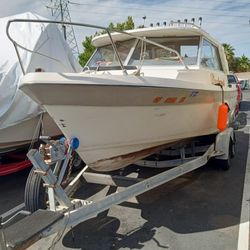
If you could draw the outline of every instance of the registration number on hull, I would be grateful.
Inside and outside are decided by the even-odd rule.
[[[179,104],[184,103],[187,99],[187,97],[186,96],[178,97],[167,97],[157,96],[153,99],[153,103],[158,104]],[[191,98],[195,97],[199,95],[199,91],[195,90],[193,90],[189,95],[190,99]]]
[[[164,103],[168,104],[179,103],[183,103],[186,99],[186,97],[162,97],[158,96],[153,99],[153,103],[158,104],[164,104]]]

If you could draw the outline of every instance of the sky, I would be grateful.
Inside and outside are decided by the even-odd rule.
[[[80,0],[73,0],[68,2],[68,7],[70,12],[71,20],[77,22],[88,23],[107,27],[110,22],[116,23],[125,21],[128,16],[132,16],[136,26],[142,25],[145,21],[142,17],[146,16],[145,22],[145,26],[149,26],[152,22],[155,26],[158,21],[161,25],[165,20],[168,24],[172,20],[177,21],[178,19],[182,20],[195,18],[198,25],[198,18],[202,16],[202,28],[220,42],[231,44],[235,49],[236,56],[246,55],[250,58],[250,0],[164,0]],[[60,0],[16,0],[6,1],[0,0],[0,18],[29,11],[51,19],[55,18],[51,14],[51,10],[45,6],[53,6],[50,2],[57,2]],[[80,51],[82,51],[81,42],[86,35],[94,34],[96,30],[83,30],[76,27],[75,32]]]

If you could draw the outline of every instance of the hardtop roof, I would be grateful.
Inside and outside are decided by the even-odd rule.
[[[181,27],[166,26],[162,26],[160,27],[156,27],[142,28],[124,31],[127,33],[136,36],[151,38],[158,37],[172,37],[199,36],[203,36],[205,37],[218,47],[221,47],[221,45],[217,40],[212,37],[206,32],[200,28],[196,26],[191,27],[187,27],[179,26]],[[95,47],[101,47],[111,43],[108,34],[105,34],[94,37],[92,42]],[[112,34],[112,38],[115,42],[118,41],[123,41],[131,39],[132,37],[123,33],[115,32],[114,33],[110,33]]]

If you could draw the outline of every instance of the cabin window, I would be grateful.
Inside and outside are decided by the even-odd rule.
[[[222,70],[222,68],[219,55],[218,48],[205,39],[203,40],[202,49],[201,62],[201,66],[212,69],[217,70]]]
[[[136,65],[140,64],[141,59],[143,58],[143,65],[166,65],[171,66],[182,65],[176,53],[160,47],[156,45],[140,41],[137,46],[129,62],[129,65]],[[196,65],[197,61],[199,42],[199,37],[168,37],[166,38],[147,38],[150,40],[158,43],[164,46],[177,51],[181,56],[184,62],[188,65]]]
[[[88,64],[89,67],[93,68],[105,66],[105,67],[110,66],[118,66],[120,65],[116,55],[115,54],[112,46],[111,44],[98,48],[90,60]],[[131,39],[131,40],[121,42],[117,42],[115,43],[118,51],[118,53],[123,63],[126,59],[132,46],[134,45],[135,39]]]

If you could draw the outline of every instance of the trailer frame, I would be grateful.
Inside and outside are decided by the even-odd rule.
[[[122,203],[132,197],[137,196],[168,182],[194,170],[199,168],[207,163],[210,158],[216,158],[223,161],[228,160],[231,156],[230,151],[230,146],[235,144],[234,128],[227,128],[226,130],[216,135],[215,142],[202,148],[207,150],[201,155],[196,157],[192,156],[187,159],[182,152],[180,160],[181,164],[171,169],[168,168],[162,172],[145,179],[140,179],[123,176],[99,173],[94,173],[88,172],[88,166],[85,166],[74,178],[64,190],[61,185],[62,178],[60,173],[56,176],[50,166],[46,164],[38,150],[32,149],[27,155],[34,167],[37,174],[41,175],[46,187],[48,187],[48,199],[49,205],[47,210],[39,210],[31,215],[3,230],[1,239],[5,239],[6,249],[22,249],[23,246],[28,247],[40,239],[55,233],[62,232],[67,228],[72,227],[98,215],[100,213],[108,209],[113,205]],[[93,183],[111,186],[126,187],[122,190],[108,195],[99,200],[95,201],[76,199],[70,199],[71,195],[75,192],[82,183],[83,178],[85,183]],[[75,149],[73,143],[70,144],[65,155],[59,153],[62,148],[52,147],[52,150],[57,150],[57,156],[56,160],[57,164],[62,164],[61,171],[65,171],[65,164],[61,162],[69,160],[72,153]],[[32,221],[37,221],[37,218],[42,218],[45,223],[41,226],[37,225],[32,230],[25,233],[23,228],[28,228]],[[201,152],[202,147],[196,151]],[[151,167],[156,167],[153,163]],[[15,234],[11,233],[15,229]],[[163,166],[164,162],[159,165]],[[139,161],[138,165],[141,165]]]

